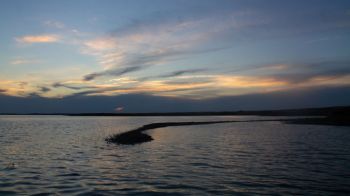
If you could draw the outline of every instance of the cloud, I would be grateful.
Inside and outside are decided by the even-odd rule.
[[[17,38],[15,38],[16,41],[20,43],[29,43],[27,44],[36,43],[51,43],[60,41],[60,37],[57,35],[47,34],[44,34],[40,35],[29,35]]]
[[[315,13],[311,13],[312,19],[306,17],[307,22],[288,23],[292,15],[288,12],[285,16],[276,10],[266,11],[257,9],[237,9],[242,11],[237,11],[230,8],[220,14],[211,12],[199,14],[166,14],[153,16],[138,20],[109,32],[102,36],[81,36],[78,42],[82,53],[94,56],[101,66],[101,70],[88,72],[81,78],[82,84],[61,82],[53,85],[54,88],[64,87],[65,92],[75,92],[90,95],[102,94],[111,95],[123,93],[147,93],[167,96],[174,92],[179,96],[186,96],[190,94],[198,97],[202,95],[219,96],[224,93],[229,94],[243,94],[255,92],[285,89],[297,86],[314,85],[338,85],[346,83],[349,72],[349,64],[340,64],[328,61],[327,65],[320,63],[290,63],[282,62],[266,65],[254,65],[247,67],[240,67],[230,72],[226,70],[212,71],[211,76],[198,75],[206,69],[198,69],[180,70],[169,73],[163,72],[149,73],[153,70],[145,70],[156,65],[157,70],[172,70],[165,67],[175,65],[174,61],[192,57],[229,48],[235,45],[240,38],[259,39],[264,36],[285,36],[285,27],[288,31],[300,24],[300,28],[294,28],[298,31],[304,31],[315,19]],[[61,41],[61,37],[54,35],[30,35],[15,39],[21,43],[40,43]],[[64,24],[54,21],[47,21],[45,25],[57,28],[66,28]],[[125,84],[118,80],[120,76],[127,77],[134,77],[135,82]],[[25,59],[19,59],[12,64],[24,64],[29,62]],[[149,77],[137,78],[143,71],[147,71],[146,75],[156,75]],[[108,76],[116,81],[106,80],[97,80],[97,78]],[[324,24],[311,25],[312,29],[317,29]],[[211,64],[215,68],[219,69],[222,67]],[[334,19],[325,21],[328,25]],[[190,66],[181,62],[181,66]],[[284,16],[284,18],[274,17],[272,16]],[[55,38],[49,40],[50,36]],[[264,35],[267,31],[269,35]]]
[[[185,95],[194,90],[198,90],[203,89],[207,86],[207,83],[186,83],[172,84],[164,83],[152,82],[147,84],[127,87],[118,86],[112,87],[106,87],[96,88],[92,90],[88,90],[75,93],[71,94],[71,96],[113,96],[127,94],[144,94],[161,96],[170,97],[168,96],[175,97],[189,97]],[[198,99],[198,96],[194,97],[192,98]],[[212,97],[214,96],[209,96]]]
[[[217,111],[254,110],[278,109],[295,108],[316,107],[337,106],[350,104],[350,86],[344,86],[342,87],[330,87],[314,88],[292,89],[285,91],[281,91],[266,93],[258,93],[235,96],[227,96],[223,97],[197,100],[182,98],[167,97],[133,93],[133,94],[113,96],[87,96],[81,95],[69,96],[61,98],[46,98],[35,95],[28,97],[17,97],[4,95],[0,95],[0,102],[1,104],[0,113],[98,113],[115,112],[116,106],[123,107],[123,112],[172,112]]]
[[[102,85],[92,85],[90,89],[76,93],[80,95],[111,95],[129,93],[143,93],[154,94],[164,96],[186,96],[194,93],[190,91],[202,91],[194,96],[198,98],[211,96],[212,97],[220,96],[224,91],[224,94],[245,94],[259,91],[270,91],[282,89],[288,87],[288,83],[282,80],[278,80],[272,77],[255,77],[241,76],[219,75],[186,75],[186,73],[196,73],[204,70],[196,69],[184,70],[174,72],[158,77],[161,80],[155,80],[157,77],[142,78],[135,81],[124,83],[118,80],[111,80],[113,83]],[[219,91],[216,95],[215,93],[207,95],[205,91],[213,91],[215,89]],[[68,88],[76,90],[82,90],[83,88],[78,88],[66,86]],[[96,76],[94,75],[85,79],[90,79]]]
[[[334,60],[312,61],[307,62],[285,63],[269,64],[255,65],[235,68],[230,70],[225,73],[228,74],[238,74],[244,76],[250,76],[274,78],[275,80],[284,81],[291,85],[303,85],[308,84],[312,81],[320,80],[321,77],[323,80],[340,79],[346,77],[350,75],[350,60],[342,60]]]
[[[278,80],[273,78],[265,77],[244,76],[227,76],[224,75],[220,76],[215,76],[214,79],[215,83],[218,87],[239,88],[245,88],[264,87],[268,87],[271,89],[274,87],[283,87],[288,85],[288,83],[282,80]]]
[[[105,55],[106,59],[103,60],[102,63],[106,63],[104,67],[108,68],[104,71],[92,73],[85,75],[84,78],[85,81],[89,81],[102,76],[118,76],[146,69],[152,66],[169,63],[167,62],[178,60],[179,57],[184,56],[197,55],[210,52],[227,49],[227,47],[221,47],[205,49],[189,50],[179,50],[169,47],[171,48],[160,48],[156,50],[144,51],[136,54],[132,53],[127,55],[120,53]],[[176,73],[180,75],[186,73]]]
[[[104,74],[100,73],[91,73],[89,74],[84,76],[84,80],[87,81],[93,80],[97,77]]]
[[[209,43],[226,38],[225,33],[233,29],[247,27],[245,26],[255,25],[255,21],[249,22],[246,21],[242,22],[236,20],[235,17],[239,17],[244,18],[241,13],[226,13],[221,16],[215,16],[214,20],[210,15],[203,18],[185,17],[181,19],[169,17],[153,17],[138,21],[117,29],[107,35],[84,41],[81,49],[82,53],[95,56],[100,64],[105,70],[101,72],[88,74],[85,79],[90,79],[106,75],[118,75],[120,70],[129,67],[138,71],[156,65],[167,65],[172,61],[177,60],[194,55],[199,55],[204,53],[213,52],[231,47],[231,42],[223,42],[212,47]],[[144,67],[142,68],[134,69],[136,67]]]
[[[40,87],[40,90],[39,91],[43,93],[45,93],[51,91],[51,89],[47,87]]]
[[[194,69],[182,70],[174,71],[170,73],[154,76],[153,76],[138,78],[138,81],[144,81],[152,79],[163,78],[170,78],[184,75],[189,74],[200,73],[206,71],[208,71],[208,69],[200,68],[202,69]]]
[[[65,84],[58,82],[56,82],[52,84],[52,87],[56,88],[63,87],[73,90],[77,90],[88,89],[92,89],[97,87],[91,86],[74,86],[66,84]]]
[[[119,76],[132,72],[134,72],[146,68],[144,67],[134,66],[132,67],[128,67],[121,69],[113,70],[109,70],[102,72],[97,72],[89,74],[84,76],[84,80],[86,81],[90,81],[93,80],[97,77],[104,76],[104,75]]]
[[[84,43],[85,46],[91,50],[96,51],[102,51],[114,49],[116,46],[115,40],[113,38],[109,37],[105,37],[103,38],[98,38],[93,40],[89,40],[85,42]]]
[[[277,69],[273,71],[269,71],[265,70],[265,72],[260,68],[260,74],[275,78],[279,80],[283,80],[288,82],[292,84],[300,84],[302,85],[309,82],[314,81],[321,78],[329,80],[329,79],[333,79],[345,77],[350,76],[350,60],[334,60],[332,61],[319,61],[306,63],[292,64],[286,64],[282,70]]]
[[[80,43],[82,53],[95,56],[98,62],[103,69],[100,71],[89,73],[84,76],[83,80],[90,81],[100,77],[108,76],[110,77],[123,75],[146,69],[153,66],[170,66],[170,62],[206,52],[213,52],[213,44],[216,48],[225,49],[235,45],[236,41],[244,39],[244,41],[280,37],[294,35],[309,32],[316,32],[340,28],[338,22],[342,24],[347,21],[348,17],[343,14],[329,14],[322,16],[325,20],[321,23],[315,21],[320,21],[320,14],[325,10],[329,10],[335,13],[335,8],[323,5],[315,8],[309,4],[307,5],[313,8],[312,12],[308,12],[307,9],[292,9],[298,11],[296,12],[279,8],[285,4],[276,3],[268,8],[243,3],[236,9],[235,3],[229,3],[224,7],[217,7],[213,5],[213,9],[207,7],[205,11],[198,9],[182,10],[181,14],[178,12],[163,13],[159,12],[138,20],[133,20],[124,26],[120,26],[114,30],[106,33],[106,35],[100,36],[85,40]],[[269,72],[275,72],[285,70],[289,65],[281,63],[269,66],[265,66],[237,69],[232,72],[252,72],[256,71]],[[300,5],[288,4],[293,7],[300,7]]]
[[[137,78],[129,78],[124,82],[118,78],[103,82],[103,84],[92,84],[88,81],[94,80],[97,77],[108,75],[118,77],[130,73],[144,69],[146,67],[129,67],[113,70],[107,70],[104,72],[98,72],[86,75],[83,81],[90,83],[88,86],[77,84],[77,86],[65,85],[61,85],[67,88],[79,91],[79,95],[112,95],[128,93],[145,93],[163,96],[189,97],[193,98],[216,97],[232,95],[238,95],[261,92],[271,92],[285,89],[285,90],[298,87],[302,88],[306,87],[327,86],[342,86],[350,83],[350,72],[347,61],[324,61],[320,62],[297,64],[281,64],[259,65],[252,69],[248,69],[246,75],[238,74],[233,74],[228,72],[223,74],[202,74],[209,69],[197,69],[179,70],[164,74],[153,76]]]
[[[163,78],[167,78],[171,77],[180,76],[186,74],[190,74],[202,72],[208,70],[206,69],[190,69],[188,70],[183,70],[175,71],[171,73],[158,76],[159,77]]]
[[[274,64],[261,64],[237,67],[233,66],[231,66],[235,68],[227,70],[226,73],[239,73],[243,74],[245,73],[260,72],[264,72],[283,71],[288,69],[294,66],[286,63],[276,63]]]
[[[28,82],[17,81],[13,80],[0,80],[0,89],[2,89],[5,94],[9,95],[20,96],[24,96],[31,92],[35,92],[35,88],[29,85],[28,86]]]
[[[152,76],[139,78],[136,76],[132,77],[124,75],[145,69],[148,66],[143,66],[125,67],[97,72],[85,76],[84,80],[78,80],[64,81],[53,83],[51,87],[55,88],[64,87],[73,91],[64,90],[64,94],[91,95],[106,95],[110,96],[128,93],[144,93],[162,96],[190,97],[194,98],[215,97],[247,94],[261,92],[270,92],[295,88],[313,87],[320,86],[343,86],[350,83],[350,76],[349,61],[345,60],[335,60],[333,61],[324,61],[295,64],[286,64],[286,63],[266,65],[258,65],[253,69],[247,69],[245,74],[228,72],[224,73],[212,73],[206,69],[191,69],[179,70],[168,73]],[[16,82],[11,82],[1,85],[9,89],[8,94],[18,94],[24,96],[31,92],[37,92],[38,88],[33,88],[33,85],[24,86],[20,83]],[[117,77],[109,80],[92,82],[96,77],[107,76]],[[136,61],[142,62],[142,59],[133,59]],[[46,96],[52,96],[51,92]],[[39,90],[39,94],[44,91]]]
[[[25,58],[19,57],[14,59],[10,62],[10,64],[15,65],[29,64],[40,63],[40,61],[36,59]]]
[[[45,25],[49,27],[51,27],[59,29],[64,29],[65,27],[64,23],[58,21],[48,20],[49,21],[45,21],[44,24]]]

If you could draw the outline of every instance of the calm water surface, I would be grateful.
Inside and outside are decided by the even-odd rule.
[[[27,195],[92,195],[155,194],[188,195],[215,195],[220,194],[233,195],[270,194],[345,195],[350,192],[350,131],[348,127],[343,127],[308,125],[293,125],[276,122],[255,122],[160,128],[148,132],[155,140],[147,143],[131,146],[120,146],[106,143],[103,139],[111,134],[126,131],[148,123],[175,121],[239,120],[256,119],[263,117],[102,117],[29,116],[28,116],[0,116],[0,195],[22,194]]]

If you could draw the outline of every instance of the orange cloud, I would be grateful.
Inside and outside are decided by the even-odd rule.
[[[271,78],[248,77],[246,76],[216,76],[214,80],[216,81],[215,83],[220,86],[225,87],[243,88],[262,87],[280,87],[287,86],[288,82]]]
[[[16,96],[24,96],[29,93],[35,91],[35,88],[34,88],[26,82],[23,82],[11,80],[0,80],[0,89],[6,90],[2,93],[9,95]]]
[[[55,35],[27,35],[29,36],[24,36],[19,38],[15,38],[17,42],[24,43],[47,43],[58,42],[60,40],[59,36]]]
[[[350,75],[347,75],[343,76],[318,76],[311,78],[307,81],[303,83],[298,85],[298,86],[303,87],[317,86],[326,85],[336,85],[334,86],[341,85],[346,85],[350,84]]]

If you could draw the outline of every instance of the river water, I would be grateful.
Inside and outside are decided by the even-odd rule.
[[[262,117],[249,116],[221,117],[75,117],[61,116],[0,116],[0,195],[140,195],[144,194],[159,195],[254,195],[261,194],[345,195],[350,192],[350,131],[348,127],[285,124],[281,122],[252,122],[173,127],[162,128],[146,131],[155,139],[151,142],[131,146],[108,144],[103,140],[109,135],[129,130],[150,123],[159,122],[266,119]]]

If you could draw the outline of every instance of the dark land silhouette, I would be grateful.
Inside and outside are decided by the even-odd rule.
[[[269,110],[235,111],[211,112],[183,112],[161,113],[76,113],[72,114],[68,113],[62,113],[44,114],[47,115],[56,115],[79,116],[223,116],[246,115],[269,116],[291,116],[299,118],[287,119],[252,120],[244,121],[216,121],[194,122],[171,122],[153,123],[145,125],[136,129],[124,132],[124,133],[113,135],[105,139],[108,143],[125,144],[135,144],[152,141],[152,137],[143,132],[147,130],[173,126],[181,126],[200,125],[224,123],[254,122],[273,121],[280,121],[285,123],[302,124],[324,125],[341,126],[350,126],[350,106],[338,106],[336,107],[310,108],[277,110]],[[41,113],[30,113],[30,115],[41,115]]]
[[[350,116],[350,106],[337,106],[335,107],[309,108],[297,109],[270,110],[261,110],[239,111],[233,111],[211,112],[178,112],[156,113],[88,113],[66,114],[62,115],[77,116],[216,116],[216,115],[220,116],[243,115],[247,115],[270,116]]]
[[[182,126],[203,125],[223,123],[255,122],[280,121],[285,123],[300,124],[326,125],[339,126],[350,126],[350,107],[334,107],[332,108],[319,108],[313,109],[291,110],[267,111],[244,112],[243,111],[235,113],[220,113],[226,115],[230,114],[233,115],[242,115],[243,112],[246,115],[257,115],[282,116],[312,115],[324,115],[326,116],[312,117],[304,117],[289,119],[279,119],[257,120],[233,121],[222,121],[188,122],[173,122],[153,123],[145,125],[136,129],[132,130],[122,133],[113,135],[105,139],[108,143],[125,144],[137,144],[154,140],[150,135],[145,134],[144,131],[160,128],[172,126]],[[197,115],[213,115],[213,113],[197,113]],[[176,115],[174,114],[167,114],[170,115]],[[219,113],[214,113],[217,115]]]

